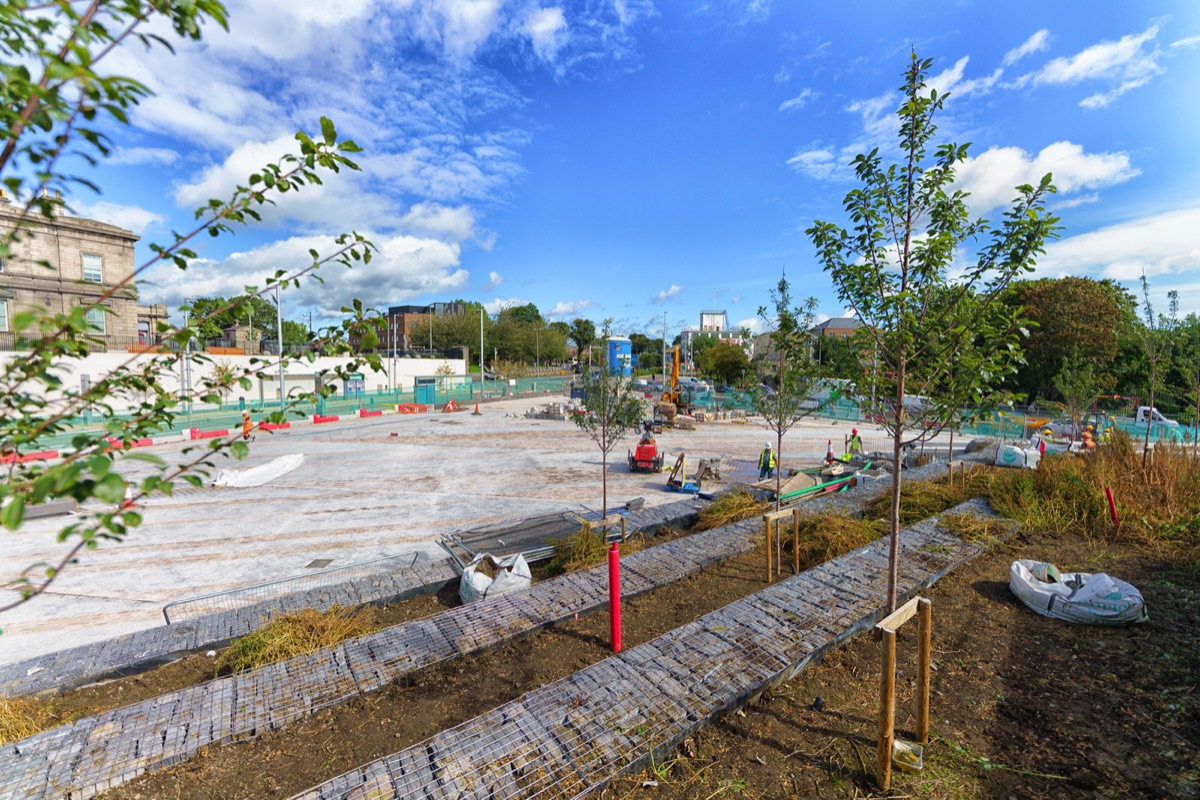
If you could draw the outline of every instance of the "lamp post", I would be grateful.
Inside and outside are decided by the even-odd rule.
[[[481,305],[480,312],[480,339],[479,360],[481,387],[484,379],[484,354],[483,350],[484,346],[484,310]]]
[[[184,359],[186,380],[185,378],[185,394],[187,405],[187,412],[188,424],[189,430],[192,426],[192,380],[190,354],[192,347],[192,340],[190,328],[190,320],[192,309],[192,298],[186,298],[185,327],[188,328],[188,337],[186,343],[186,350]]]
[[[281,304],[279,290],[279,283],[275,283],[275,303],[277,310],[277,326],[278,348],[280,408],[282,413],[284,409],[285,387],[285,377],[283,359],[283,346]]]

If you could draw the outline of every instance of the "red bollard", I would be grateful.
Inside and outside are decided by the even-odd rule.
[[[1109,507],[1112,521],[1115,527],[1119,527],[1120,523],[1115,503],[1113,492],[1110,487],[1105,487],[1105,492]]]
[[[620,562],[619,543],[614,541],[611,545],[608,554],[610,593],[610,635],[613,653],[619,653],[622,645],[621,638],[620,583]]]

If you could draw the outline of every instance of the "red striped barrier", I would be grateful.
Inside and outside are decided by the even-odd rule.
[[[323,416],[314,414],[312,418],[313,424],[321,424],[335,422],[339,420],[339,416]]]
[[[54,459],[60,456],[59,451],[55,450],[46,450],[20,455],[13,453],[6,453],[0,456],[0,463],[6,464],[17,463],[25,463],[33,461]]]
[[[153,439],[147,438],[132,440],[127,443],[113,437],[104,437],[108,444],[106,451],[152,446],[154,443]]]
[[[365,409],[360,409],[359,412],[360,418],[374,417],[378,416],[382,416],[382,410],[377,410],[369,411]]]
[[[398,413],[403,414],[426,413],[430,410],[430,406],[423,404],[399,404],[397,408]]]
[[[262,422],[259,427],[262,431],[271,431],[285,429],[290,429],[290,422],[274,423]]]
[[[228,430],[226,429],[210,431],[203,431],[197,428],[190,428],[190,435],[192,440],[215,438],[228,436]]]

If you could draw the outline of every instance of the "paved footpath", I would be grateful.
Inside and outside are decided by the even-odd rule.
[[[292,800],[383,800],[387,798],[482,798],[575,797],[597,790],[619,776],[645,768],[654,758],[663,759],[687,736],[711,718],[748,703],[766,689],[787,680],[822,657],[826,651],[881,619],[887,583],[888,542],[880,540],[767,588],[638,647],[598,663],[395,754],[370,763],[298,795]],[[981,548],[957,539],[928,519],[902,531],[900,593],[907,597],[978,554]],[[954,510],[987,514],[981,502],[971,502]]]

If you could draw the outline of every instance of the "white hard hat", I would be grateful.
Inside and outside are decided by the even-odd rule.
[[[767,449],[771,449],[772,445],[769,441],[767,443],[766,441],[765,448]]]

